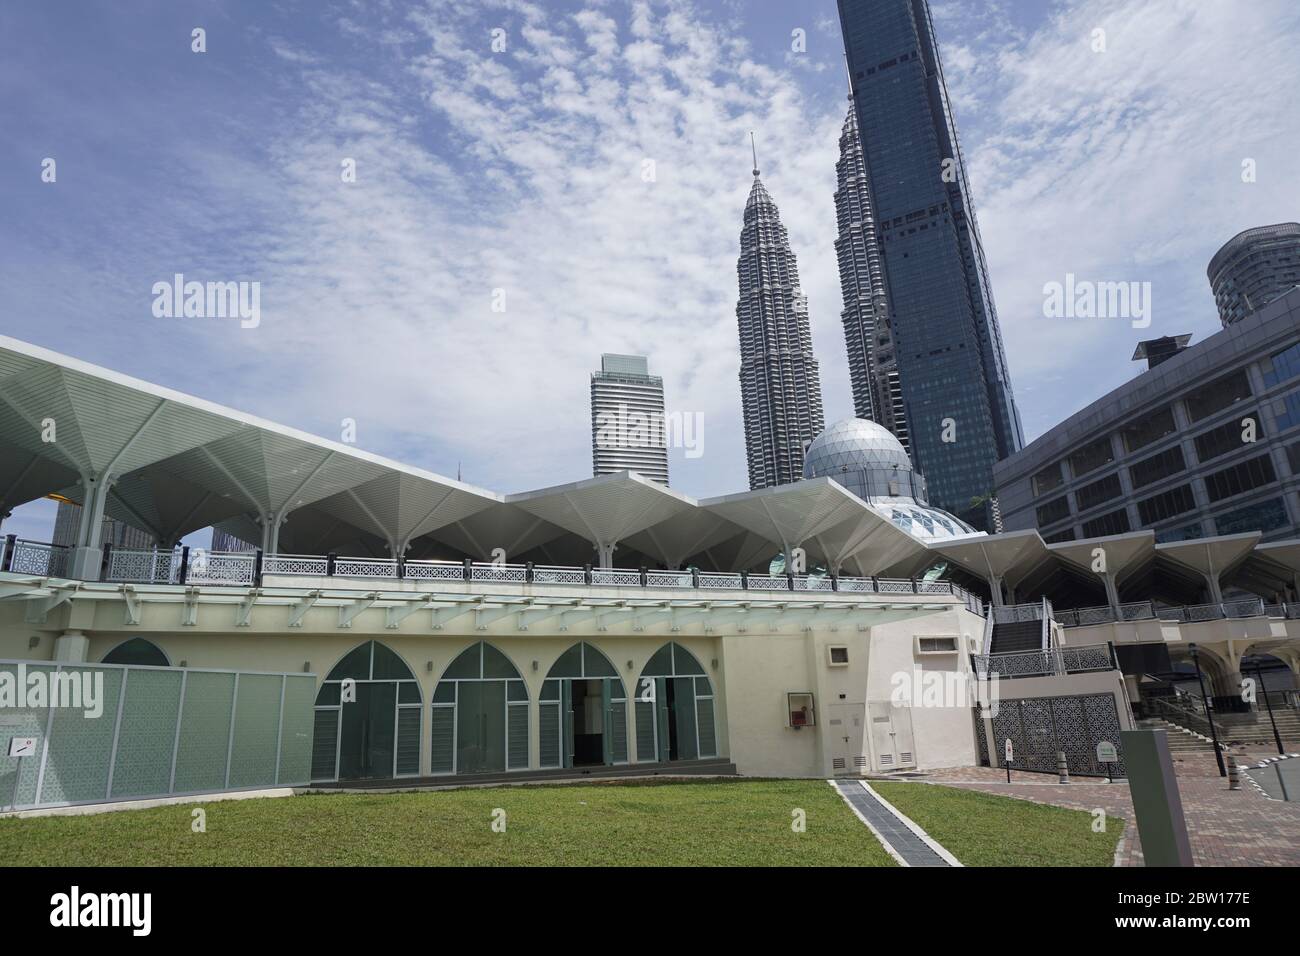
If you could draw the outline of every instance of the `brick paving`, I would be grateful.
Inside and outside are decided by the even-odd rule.
[[[1243,779],[1241,791],[1229,791],[1227,780],[1220,777],[1212,754],[1176,757],[1175,768],[1195,864],[1199,866],[1300,866],[1300,803],[1286,803],[1267,799]],[[1011,785],[1007,784],[1004,770],[984,766],[929,771],[925,779],[929,782],[972,789],[1035,802],[1083,810],[1104,808],[1108,815],[1123,818],[1126,822],[1118,866],[1144,866],[1127,782],[1095,782],[1093,778],[1072,777],[1069,785],[1059,785],[1055,775],[1013,772]],[[1247,767],[1259,757],[1238,756]]]

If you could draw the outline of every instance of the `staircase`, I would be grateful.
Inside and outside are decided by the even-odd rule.
[[[1042,650],[1042,622],[1038,620],[1009,622],[995,622],[993,626],[990,654],[998,654]]]
[[[1267,710],[1261,709],[1246,713],[1216,713],[1215,720],[1221,738],[1228,741],[1245,743],[1264,742],[1272,744],[1274,740],[1273,728]],[[1274,707],[1274,717],[1278,731],[1284,743],[1300,741],[1300,713],[1292,708]]]
[[[1175,757],[1189,755],[1213,755],[1214,747],[1211,740],[1199,734],[1166,720],[1155,718],[1138,720],[1138,726],[1144,729],[1162,729],[1167,731],[1167,738],[1171,755]]]

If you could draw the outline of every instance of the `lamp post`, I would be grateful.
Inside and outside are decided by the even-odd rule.
[[[1279,754],[1286,754],[1275,719],[1274,713],[1264,685],[1260,661],[1257,657],[1254,661],[1257,679],[1257,685],[1259,692],[1264,698],[1277,748]]]
[[[1202,670],[1199,661],[1198,649],[1196,643],[1190,643],[1189,648],[1193,662],[1195,666],[1202,697],[1205,705],[1207,719],[1209,724],[1216,760],[1221,777],[1226,777],[1227,773],[1218,740],[1217,733],[1213,717],[1213,708],[1211,699],[1206,693],[1205,684]]]

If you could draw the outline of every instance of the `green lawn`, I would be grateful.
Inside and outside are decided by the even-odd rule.
[[[902,813],[908,816],[966,866],[1113,866],[1113,853],[1124,827],[1124,820],[1107,816],[1105,833],[1093,833],[1091,813],[1032,803],[1022,800],[938,785],[871,781],[871,786]]]
[[[842,865],[889,866],[894,863],[831,787],[817,779],[645,784],[630,783],[565,786],[530,786],[398,794],[334,794],[224,801],[90,815],[0,820],[0,863],[12,865]],[[191,832],[191,811],[201,805],[206,811],[207,833]],[[792,832],[792,809],[806,810],[807,832]],[[492,813],[497,807],[506,810],[506,832],[492,832]]]
[[[730,865],[892,866],[894,862],[833,789],[821,780],[721,780],[686,783],[641,781],[572,785],[502,787],[399,794],[324,794],[226,801],[87,815],[0,820],[0,865]],[[1111,818],[1105,834],[1092,834],[1090,814],[952,788],[918,783],[871,783],[966,865],[1108,866],[1124,822]],[[205,809],[207,833],[191,832],[193,809]],[[806,811],[807,832],[792,832],[792,809]],[[506,811],[506,832],[492,831],[493,811]]]

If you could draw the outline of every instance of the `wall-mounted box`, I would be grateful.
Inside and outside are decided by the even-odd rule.
[[[828,666],[835,667],[847,667],[849,663],[849,651],[847,645],[828,645],[827,650],[827,660]]]
[[[915,635],[915,654],[920,655],[956,655],[960,649],[959,639],[957,635]]]
[[[787,703],[788,725],[794,729],[815,726],[814,695],[809,692],[788,692],[787,697]]]

